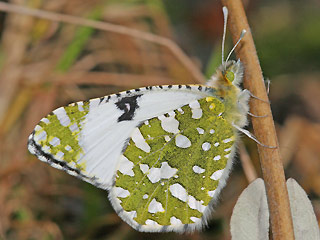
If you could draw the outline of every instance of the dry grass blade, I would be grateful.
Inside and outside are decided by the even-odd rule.
[[[199,83],[203,83],[204,79],[202,74],[198,68],[193,63],[175,43],[171,40],[167,38],[163,37],[147,32],[145,32],[123,26],[99,21],[91,20],[73,16],[62,14],[55,13],[47,11],[36,9],[32,9],[21,6],[9,4],[0,1],[0,10],[4,11],[11,12],[33,16],[49,20],[68,23],[85,26],[116,33],[130,36],[136,38],[151,42],[167,47],[177,58],[191,73]]]
[[[271,149],[258,145],[261,167],[266,186],[273,238],[274,239],[294,239],[293,227],[290,209],[288,194],[286,187],[284,172],[280,156],[279,148]],[[251,93],[261,99],[268,99],[265,87],[261,69],[250,30],[241,0],[223,0],[222,3],[229,9],[230,15],[230,29],[234,42],[238,41],[240,33],[244,28],[247,32],[247,34],[236,51],[237,55],[245,65],[245,75],[244,84],[245,88],[249,89]],[[260,116],[268,115],[270,117],[260,118],[253,118],[252,121],[255,134],[258,140],[267,145],[272,146],[278,146],[278,142],[271,111],[269,104],[257,99],[253,99],[250,103],[250,108],[253,113]]]

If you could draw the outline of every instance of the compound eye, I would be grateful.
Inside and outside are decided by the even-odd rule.
[[[228,71],[225,73],[225,77],[228,81],[233,82],[234,78],[234,73],[232,71]]]

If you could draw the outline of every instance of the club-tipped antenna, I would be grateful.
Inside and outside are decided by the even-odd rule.
[[[223,36],[222,41],[222,65],[224,62],[224,50],[225,42],[226,30],[228,15],[228,11],[227,7],[224,6],[222,10],[223,10],[224,22]]]
[[[228,55],[226,59],[226,63],[228,61],[231,55],[237,46],[240,42],[244,36],[246,32],[246,31],[247,30],[243,29],[237,42],[231,50]]]

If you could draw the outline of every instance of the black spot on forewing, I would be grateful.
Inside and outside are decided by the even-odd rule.
[[[124,97],[122,98],[117,102],[114,104],[116,105],[118,109],[122,110],[124,113],[118,118],[118,122],[124,121],[128,121],[133,119],[135,112],[139,107],[137,103],[137,98],[141,96],[142,95],[134,95],[136,96]]]
[[[104,100],[104,97],[101,97],[99,102],[99,106]]]

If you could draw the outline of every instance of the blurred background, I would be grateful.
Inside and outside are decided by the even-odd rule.
[[[121,1],[109,0],[13,0],[9,3],[43,10],[107,22],[157,35],[154,41],[142,40],[144,33],[139,37],[33,17],[23,14],[0,12],[0,239],[230,239],[229,222],[233,207],[242,190],[247,186],[250,179],[237,158],[231,177],[222,193],[219,205],[204,231],[191,234],[152,234],[136,232],[120,219],[113,210],[108,200],[108,193],[53,168],[29,154],[26,147],[28,136],[40,119],[57,107],[76,101],[99,97],[120,91],[149,85],[198,83],[202,79],[194,73],[199,69],[208,79],[221,62],[221,45],[223,22],[221,2],[214,0],[193,1],[189,0],[152,0],[125,0]],[[320,17],[320,2],[316,0],[299,1],[285,0],[258,0],[254,1],[246,0],[244,3],[264,74],[271,82],[269,95],[278,133],[287,178],[292,177],[304,188],[312,202],[318,221],[320,217]],[[246,137],[242,138],[256,176],[261,177],[259,162],[255,143]],[[230,34],[227,38],[226,51],[232,48]],[[160,36],[173,41],[163,45]],[[186,55],[181,55],[176,47],[180,47]]]

